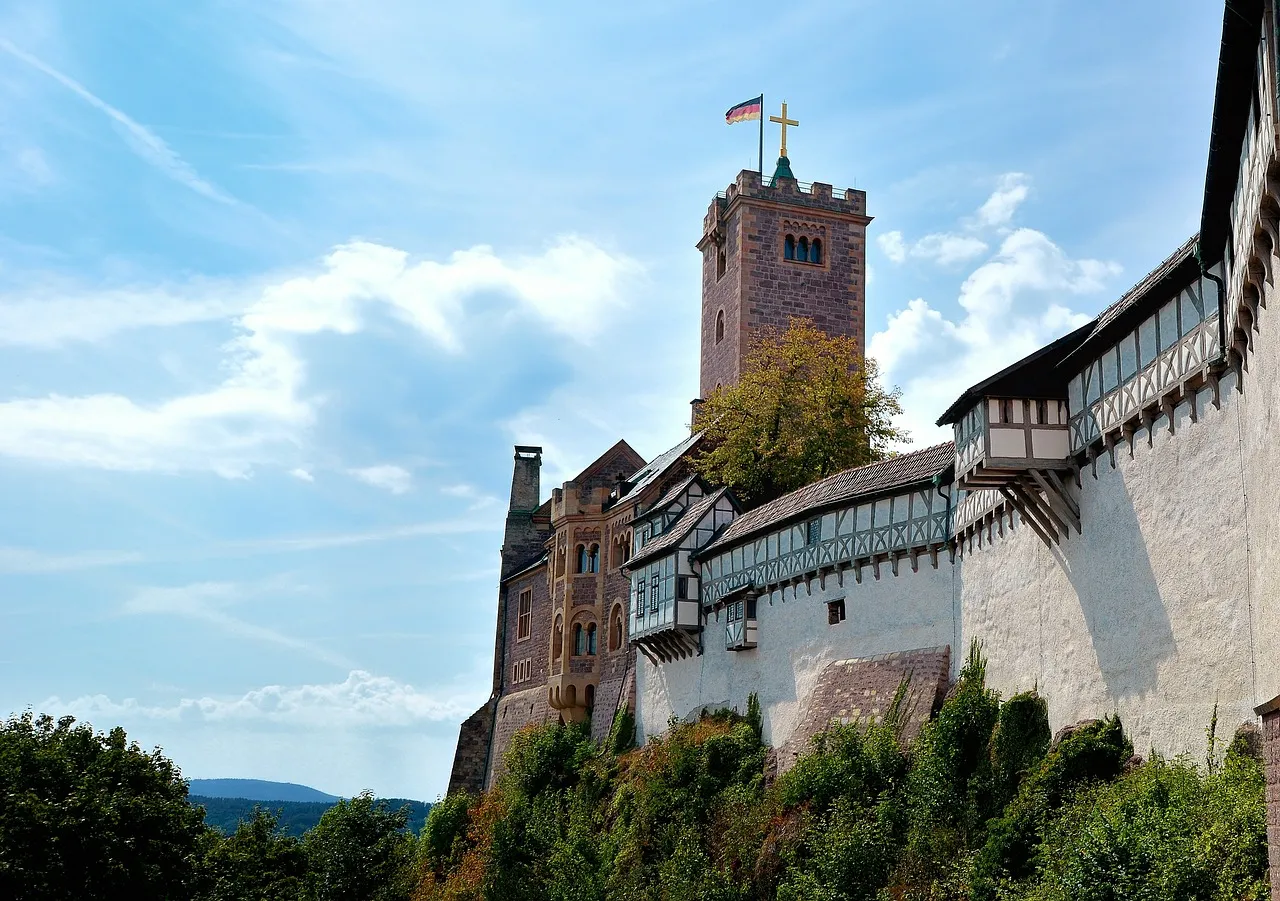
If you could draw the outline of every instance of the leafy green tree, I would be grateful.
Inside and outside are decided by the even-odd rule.
[[[36,901],[47,899],[163,899],[187,897],[204,828],[201,810],[187,803],[187,786],[176,766],[157,749],[146,753],[118,727],[104,734],[67,716],[58,720],[28,712],[8,719],[0,729],[0,897]]]
[[[205,852],[200,870],[198,900],[203,901],[297,901],[303,897],[307,884],[307,857],[300,840],[282,833],[277,817],[259,806],[251,819],[240,822],[235,832],[225,837],[212,830],[207,835]]]
[[[408,817],[407,810],[392,810],[387,802],[375,800],[371,793],[365,792],[351,799],[341,801],[324,814],[320,821],[304,838],[304,847],[309,868],[310,890],[315,901],[398,901],[409,896],[414,880],[415,840],[404,830]]]
[[[758,504],[840,471],[886,458],[891,445],[907,437],[893,425],[893,418],[901,412],[898,391],[886,391],[879,383],[875,361],[863,357],[857,342],[850,338],[828,336],[805,319],[792,319],[786,331],[762,331],[749,351],[738,384],[718,389],[704,404],[697,424],[705,433],[709,449],[695,462],[700,474],[713,483],[729,485],[744,499]]]

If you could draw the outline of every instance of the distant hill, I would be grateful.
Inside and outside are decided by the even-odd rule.
[[[331,804],[337,801],[337,797],[300,784],[252,779],[189,779],[189,794],[212,798],[233,798],[254,801],[323,802]]]
[[[189,801],[205,808],[205,823],[229,835],[235,831],[239,822],[251,818],[255,807],[262,807],[276,814],[281,830],[292,836],[300,836],[318,823],[321,817],[338,799],[330,801],[294,801],[260,800],[241,798],[212,797],[190,794]],[[406,829],[415,834],[419,833],[431,806],[423,802],[404,799],[386,799],[394,811],[406,805],[410,806],[410,817]],[[249,780],[208,780],[219,782],[253,781]]]

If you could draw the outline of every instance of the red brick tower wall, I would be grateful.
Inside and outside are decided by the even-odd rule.
[[[703,252],[700,397],[707,397],[719,386],[737,383],[753,335],[767,327],[785,329],[792,317],[807,318],[827,334],[852,337],[865,349],[865,248],[867,217],[865,192],[849,189],[835,196],[830,185],[817,182],[804,191],[794,179],[778,179],[776,186],[762,186],[758,173],[744,170],[723,195],[714,199],[704,220],[704,234],[697,247]],[[820,264],[784,259],[785,235],[821,240],[823,250]],[[717,320],[724,313],[724,336],[717,342]]]

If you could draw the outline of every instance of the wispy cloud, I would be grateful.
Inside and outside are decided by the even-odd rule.
[[[471,317],[464,301],[484,291],[514,300],[512,311],[527,314],[577,342],[588,344],[606,327],[608,309],[621,305],[624,276],[640,269],[629,257],[611,253],[572,235],[553,242],[543,253],[502,259],[484,245],[451,254],[446,261],[412,261],[407,251],[360,241],[334,248],[317,274],[270,278],[253,277],[217,290],[204,281],[193,283],[188,303],[181,288],[104,291],[104,307],[94,307],[95,292],[83,290],[61,304],[42,305],[48,294],[0,296],[0,335],[10,325],[6,342],[52,347],[69,340],[92,340],[126,328],[198,321],[233,315],[237,336],[225,345],[224,380],[209,389],[146,404],[119,394],[30,397],[0,402],[0,455],[42,462],[129,471],[211,471],[228,478],[245,478],[259,465],[274,464],[293,469],[321,400],[305,394],[307,368],[298,343],[303,337],[327,333],[352,336],[365,328],[364,307],[380,303],[439,349],[451,353],[461,350],[460,329]],[[371,471],[389,491],[408,490],[404,479],[389,471]]]
[[[143,562],[146,558],[143,554],[135,552],[94,550],[75,552],[51,553],[18,547],[0,546],[0,574],[43,574],[73,571],[93,568],[126,565]]]
[[[123,720],[150,719],[224,723],[269,723],[332,730],[365,727],[411,727],[427,723],[456,720],[469,714],[484,697],[483,680],[469,680],[436,692],[422,691],[405,682],[355,669],[342,682],[294,685],[269,685],[232,698],[203,697],[182,699],[171,705],[148,705],[129,697],[118,702],[105,695],[88,695],[66,700],[51,696],[40,705],[41,710],[68,712],[81,719],[114,723]]]
[[[397,495],[406,493],[412,489],[413,483],[412,474],[407,470],[399,466],[388,464],[382,464],[367,467],[350,469],[348,473],[358,480],[373,487],[379,488]]]
[[[199,175],[194,168],[158,136],[117,108],[96,95],[79,82],[16,46],[7,39],[0,38],[0,49],[46,75],[107,116],[122,129],[129,145],[139,157],[174,180],[201,195],[221,203],[234,205],[239,202]]]
[[[350,661],[314,642],[288,635],[274,629],[255,624],[231,614],[227,609],[247,599],[281,591],[297,591],[292,587],[274,581],[255,585],[208,582],[175,587],[144,587],[125,602],[120,612],[131,615],[167,615],[196,620],[216,627],[232,635],[258,642],[287,648],[326,663],[345,668],[352,667]]]

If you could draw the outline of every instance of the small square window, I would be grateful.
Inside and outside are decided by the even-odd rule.
[[[835,625],[845,620],[846,616],[845,602],[842,598],[827,603],[828,615],[828,625]]]

